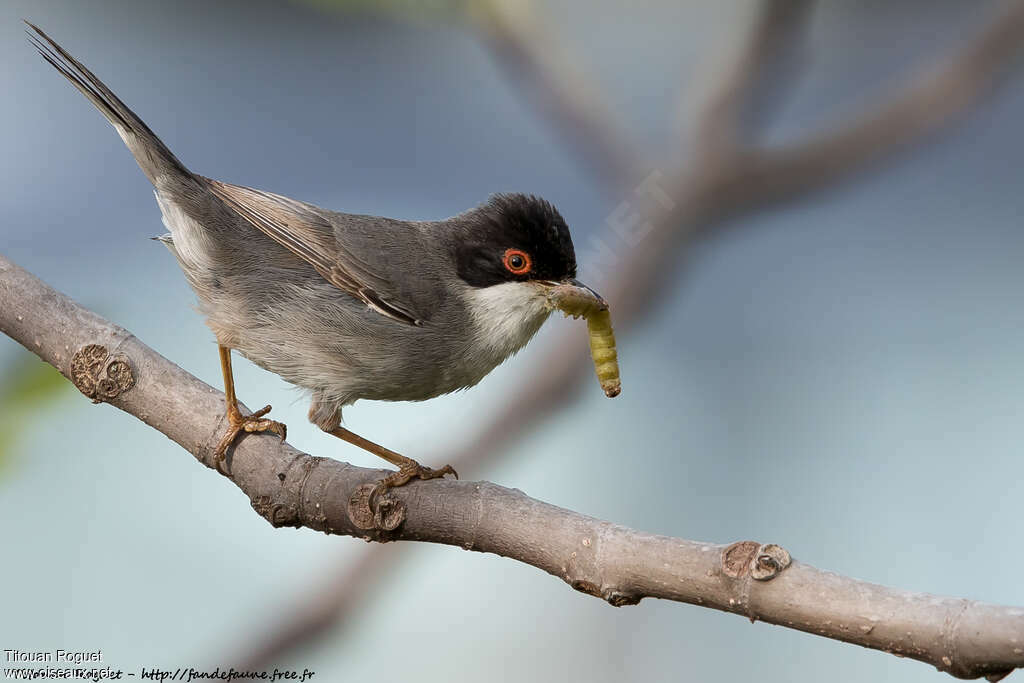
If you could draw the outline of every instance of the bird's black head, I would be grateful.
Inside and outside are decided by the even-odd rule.
[[[567,224],[552,204],[533,195],[513,194],[498,194],[492,196],[486,203],[465,215],[468,220],[456,248],[455,258],[457,273],[462,280],[475,287],[486,287],[507,282],[535,280],[558,281],[568,280],[576,276],[576,262],[573,244]]]

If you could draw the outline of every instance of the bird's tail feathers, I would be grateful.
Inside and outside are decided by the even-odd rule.
[[[177,175],[184,174],[191,177],[191,173],[184,166],[142,120],[117,97],[101,80],[38,27],[26,21],[31,30],[26,30],[32,43],[43,57],[73,84],[89,101],[93,103],[115,128],[136,159],[140,167],[154,185],[163,176],[168,174]]]

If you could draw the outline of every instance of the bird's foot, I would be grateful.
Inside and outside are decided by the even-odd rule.
[[[458,479],[458,474],[452,466],[448,465],[436,470],[422,465],[410,458],[407,462],[403,463],[398,470],[390,474],[378,482],[370,497],[371,504],[389,489],[403,486],[415,478],[426,480],[444,477],[448,473]]]
[[[229,474],[222,466],[225,460],[228,449],[242,434],[247,433],[271,432],[278,435],[283,442],[286,438],[287,428],[285,424],[262,417],[271,411],[271,406],[267,405],[263,408],[245,417],[237,410],[228,410],[227,415],[229,426],[214,452],[214,462],[217,469],[224,474]]]

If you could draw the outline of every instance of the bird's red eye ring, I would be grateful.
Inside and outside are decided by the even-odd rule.
[[[532,261],[527,253],[518,249],[511,248],[506,250],[503,259],[503,263],[507,270],[513,274],[518,275],[528,274],[532,268]]]

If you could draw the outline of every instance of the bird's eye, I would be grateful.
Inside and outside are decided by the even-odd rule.
[[[513,274],[518,275],[529,273],[532,267],[532,263],[528,254],[522,250],[509,248],[506,251],[503,258],[503,263],[507,270]]]

